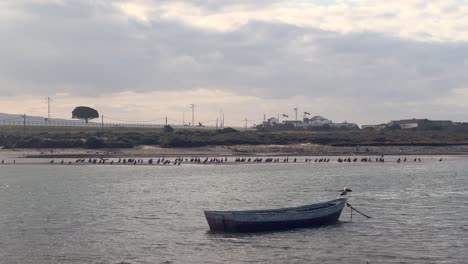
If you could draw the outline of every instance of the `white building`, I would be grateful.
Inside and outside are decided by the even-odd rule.
[[[400,127],[403,129],[407,129],[418,128],[419,126],[419,124],[417,123],[403,123],[399,125],[401,126]]]
[[[305,118],[304,120],[304,124],[306,124],[308,126],[317,126],[330,125],[333,123],[332,121],[321,116],[315,116],[311,118]]]
[[[273,126],[279,123],[279,121],[276,117],[272,117],[268,119],[267,122],[269,126]]]

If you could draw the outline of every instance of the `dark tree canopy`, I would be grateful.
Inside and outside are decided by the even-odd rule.
[[[163,128],[163,132],[166,133],[170,133],[174,132],[174,129],[169,125],[165,125]]]
[[[82,119],[86,120],[86,123],[88,123],[88,120],[91,119],[98,118],[99,116],[99,115],[98,111],[92,108],[84,106],[77,106],[72,112],[72,118],[77,119]]]

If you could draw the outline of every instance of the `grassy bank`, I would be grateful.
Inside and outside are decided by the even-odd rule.
[[[24,132],[22,127],[0,127],[0,146],[8,148],[131,148],[135,146],[146,145],[160,146],[166,148],[215,146],[252,145],[266,145],[270,144],[283,145],[302,143],[309,143],[333,146],[435,146],[464,145],[468,144],[468,133],[453,131],[419,131],[399,130],[377,131],[361,130],[339,131],[293,131],[271,132],[250,131],[242,132],[231,129],[217,130],[208,130],[182,129],[169,132],[162,129],[148,128],[124,128],[120,127],[112,128],[60,127],[28,127]]]

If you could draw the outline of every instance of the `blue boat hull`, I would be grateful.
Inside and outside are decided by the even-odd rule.
[[[297,228],[313,227],[334,224],[338,221],[347,200],[343,198],[327,202],[313,205],[291,208],[272,210],[240,211],[205,211],[206,218],[211,230],[227,232],[253,232],[279,230],[285,230]]]

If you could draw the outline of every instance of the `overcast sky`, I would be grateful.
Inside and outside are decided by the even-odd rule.
[[[46,95],[52,97],[52,117],[70,118],[72,109],[78,105],[92,106],[111,120],[159,120],[167,115],[172,122],[190,121],[190,103],[196,104],[196,120],[207,123],[215,121],[222,108],[227,124],[243,124],[243,119],[248,118],[250,124],[261,122],[264,113],[268,117],[283,113],[293,116],[293,108],[324,116],[336,122],[346,121],[367,124],[387,122],[392,119],[411,118],[451,119],[457,121],[468,121],[468,0],[462,0],[254,0],[195,0],[189,1],[150,0],[1,0],[0,8],[0,112],[47,115]]]

